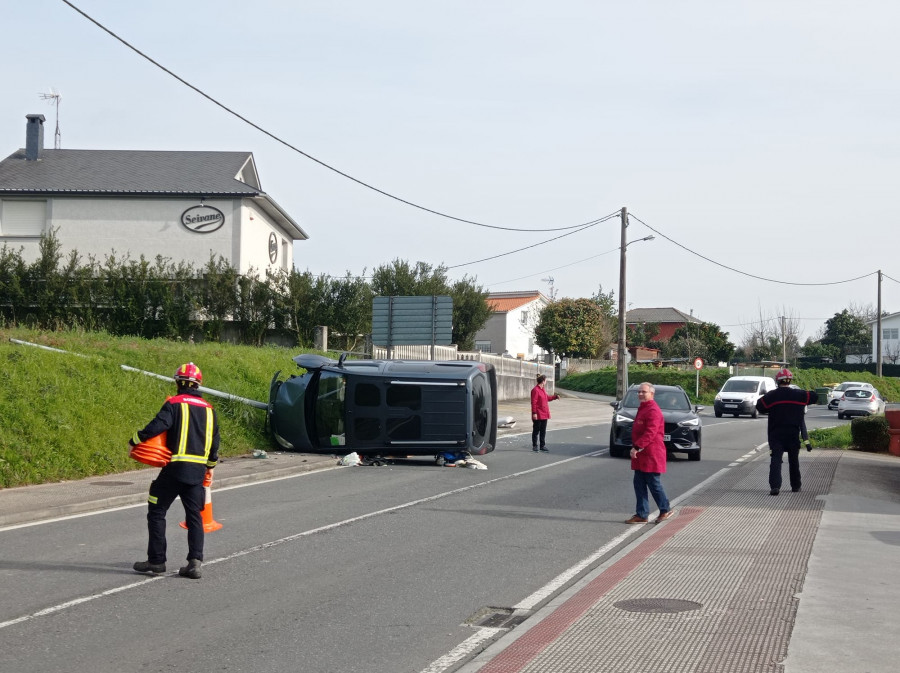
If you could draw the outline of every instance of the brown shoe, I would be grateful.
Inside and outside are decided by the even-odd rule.
[[[629,519],[624,522],[627,524],[640,524],[647,523],[648,519],[644,517],[640,517],[635,515]]]
[[[669,510],[665,512],[661,512],[657,518],[653,523],[658,524],[670,518],[674,515],[674,510]]]

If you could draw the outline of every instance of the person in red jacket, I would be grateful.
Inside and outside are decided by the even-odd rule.
[[[194,363],[187,363],[178,368],[174,376],[178,394],[167,399],[158,413],[143,429],[136,432],[129,442],[132,447],[166,431],[166,444],[172,454],[170,462],[162,468],[156,479],[150,484],[147,517],[149,539],[148,543],[147,560],[134,563],[133,568],[136,572],[165,573],[166,553],[166,512],[176,497],[180,498],[185,511],[188,534],[188,564],[179,569],[179,576],[200,580],[204,546],[204,530],[201,513],[205,503],[205,483],[212,480],[212,470],[217,464],[220,438],[217,417],[210,403],[203,399],[198,387],[202,381],[202,373]]]
[[[532,434],[532,451],[550,452],[545,443],[547,422],[550,417],[549,402],[555,400],[559,399],[559,395],[548,396],[545,390],[546,376],[540,373],[537,377],[537,383],[531,392],[531,406],[533,427]]]
[[[659,523],[671,517],[673,512],[660,480],[660,475],[666,472],[666,448],[664,442],[664,432],[665,422],[662,412],[654,399],[655,389],[653,385],[645,382],[640,384],[638,391],[640,404],[632,426],[631,468],[634,472],[633,482],[636,499],[636,514],[625,522],[631,524],[647,523],[649,514],[648,489],[660,511],[655,523]]]

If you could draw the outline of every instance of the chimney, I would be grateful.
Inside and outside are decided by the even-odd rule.
[[[41,114],[30,114],[25,116],[27,120],[26,131],[26,159],[32,161],[41,159],[44,147],[44,129],[43,124],[46,118]]]

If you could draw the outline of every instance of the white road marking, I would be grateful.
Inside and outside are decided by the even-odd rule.
[[[278,546],[282,544],[386,514],[410,508],[507,480],[527,475],[589,457],[603,455],[606,451],[592,451],[588,453],[551,462],[526,470],[455,489],[344,520],[257,545],[204,563],[205,567]],[[159,579],[165,575],[148,578],[119,587],[88,595],[10,620],[0,622],[0,629],[48,615],[54,614],[69,608],[111,595],[143,586]],[[128,506],[115,508],[111,511],[128,508]],[[286,477],[281,477],[274,480],[279,480]],[[254,482],[260,484],[265,482]]]

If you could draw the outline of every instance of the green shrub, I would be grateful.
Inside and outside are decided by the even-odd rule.
[[[861,451],[874,452],[884,452],[888,450],[890,439],[888,420],[882,415],[875,416],[858,417],[851,420],[851,432],[853,448]]]

